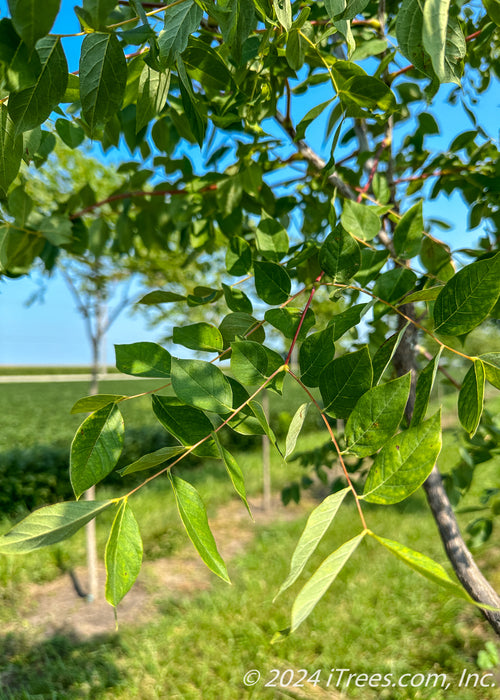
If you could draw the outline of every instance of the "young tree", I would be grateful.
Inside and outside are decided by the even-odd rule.
[[[184,301],[190,309],[224,301],[228,312],[217,325],[203,321],[178,328],[173,343],[213,357],[210,361],[179,359],[160,347],[140,342],[117,348],[117,366],[124,372],[170,379],[176,398],[152,396],[153,413],[180,445],[146,456],[123,471],[154,470],[142,485],[164,474],[171,482],[182,521],[206,565],[226,581],[229,577],[209,529],[203,504],[195,488],[176,474],[176,465],[188,454],[222,458],[237,494],[246,502],[243,471],[218,439],[221,429],[265,433],[276,443],[258,399],[266,387],[280,393],[284,374],[289,374],[324,421],[344,482],[313,511],[292,559],[290,573],[281,590],[294,583],[347,495],[354,499],[360,522],[359,534],[331,554],[299,591],[292,610],[291,631],[301,624],[363,540],[370,537],[426,577],[479,606],[496,632],[500,632],[500,599],[482,575],[465,544],[436,463],[441,446],[440,410],[426,417],[432,388],[450,356],[461,359],[452,380],[458,399],[458,416],[471,446],[467,465],[446,478],[456,505],[475,466],[496,449],[499,432],[483,409],[486,381],[500,389],[500,355],[486,347],[480,356],[468,354],[463,342],[474,329],[498,316],[500,257],[498,250],[498,149],[475,106],[497,76],[499,4],[491,0],[479,6],[439,0],[291,2],[287,0],[180,0],[170,3],[85,1],[77,11],[84,35],[78,73],[69,74],[60,36],[49,33],[60,6],[55,0],[37,17],[34,0],[10,0],[11,19],[1,21],[3,102],[0,108],[0,189],[6,204],[0,251],[3,272],[15,274],[42,252],[53,217],[63,218],[72,231],[71,247],[79,230],[105,206],[117,213],[135,249],[182,251],[187,258],[225,252],[226,283],[181,295],[167,288],[151,292],[142,302],[154,304]],[[78,402],[82,411],[93,411],[74,437],[70,474],[77,501],[38,510],[1,539],[0,552],[25,552],[64,539],[107,508],[117,511],[106,550],[108,601],[116,606],[139,574],[142,551],[140,534],[129,503],[137,489],[114,501],[82,502],[79,497],[113,470],[121,450],[124,429],[118,405],[129,397],[97,396]],[[101,200],[55,210],[46,225],[24,225],[15,182],[23,155],[37,162],[58,138],[71,143],[78,132],[110,149],[124,141],[140,158],[120,165],[130,181]],[[389,504],[405,500],[422,485],[460,585],[429,557],[371,531],[363,503]],[[453,251],[437,234],[446,223],[428,215],[429,200],[450,195],[466,201],[470,230],[480,227],[480,242]],[[441,132],[436,116],[445,93],[441,83],[455,84],[445,95],[458,114],[468,116],[471,128],[454,134],[449,148],[429,147],[430,137]],[[291,423],[285,452],[292,453],[306,413],[302,406]],[[284,358],[268,344],[277,333],[288,343]],[[345,303],[345,311],[325,318],[325,304]],[[340,341],[355,327],[360,335],[340,351]],[[299,370],[291,370],[290,357],[299,346]],[[40,126],[58,109],[55,129]],[[317,124],[325,129],[325,143],[317,147]],[[498,505],[489,492],[491,519]],[[216,365],[230,358],[230,372]]]

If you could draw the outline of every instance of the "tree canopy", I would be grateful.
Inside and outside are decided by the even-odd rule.
[[[11,278],[27,273],[37,259],[50,270],[61,254],[98,257],[110,249],[115,256],[151,260],[180,255],[184,264],[215,260],[220,267],[212,287],[196,284],[184,294],[166,284],[143,297],[142,304],[201,310],[204,320],[174,328],[173,345],[182,347],[182,358],[151,342],[117,346],[117,367],[125,373],[170,381],[175,397],[152,394],[152,411],[180,445],[150,454],[125,468],[122,474],[152,469],[144,484],[163,474],[169,478],[183,524],[205,564],[225,581],[230,578],[211,533],[202,500],[194,487],[176,474],[175,466],[188,454],[222,459],[236,492],[247,506],[243,469],[220,440],[224,430],[265,435],[281,450],[259,402],[264,387],[281,394],[285,374],[301,385],[306,403],[320,412],[341,477],[333,483],[333,492],[313,511],[295,551],[285,588],[295,582],[346,496],[354,498],[359,515],[359,534],[332,553],[303,585],[292,608],[291,629],[299,627],[365,537],[370,537],[430,580],[479,605],[495,630],[500,631],[500,600],[481,575],[463,541],[451,509],[468,490],[475,467],[491,458],[498,446],[499,428],[484,409],[485,386],[500,388],[500,354],[487,346],[479,355],[468,352],[468,336],[479,328],[498,328],[500,287],[498,147],[479,109],[481,96],[498,83],[500,8],[498,0],[472,4],[442,0],[326,0],[322,2],[279,0],[178,0],[162,3],[86,0],[75,9],[82,31],[73,36],[51,33],[61,2],[48,0],[41,12],[34,0],[9,0],[10,16],[0,20],[0,274]],[[49,506],[29,516],[0,540],[0,552],[25,552],[62,540],[105,509],[117,510],[106,551],[108,601],[117,606],[138,575],[142,553],[140,533],[132,511],[133,493],[108,502],[83,502],[78,498],[114,470],[123,444],[122,396],[99,395],[81,400],[74,411],[90,412],[73,440],[70,475],[77,501]],[[362,504],[394,505],[423,487],[461,586],[436,561],[370,530]],[[119,183],[103,196],[90,181],[43,203],[29,183],[45,168],[59,142],[74,150],[87,143],[118,155]],[[435,464],[442,445],[440,410],[427,411],[438,372],[455,388],[467,457],[446,475],[447,493]],[[455,251],[439,235],[450,223],[425,211],[431,199],[460,196],[467,206],[471,244]],[[453,84],[445,98],[471,125],[453,132],[451,143],[443,148],[437,111],[444,83]],[[499,503],[497,489],[484,494],[487,511],[474,526],[479,540],[488,538]],[[292,454],[307,411],[302,405],[292,421],[284,450]],[[69,72],[66,55],[70,41],[81,42],[78,71]],[[298,348],[298,368],[290,362]]]

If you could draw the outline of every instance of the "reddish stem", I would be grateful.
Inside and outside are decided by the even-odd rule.
[[[301,316],[298,326],[293,339],[287,356],[285,361],[285,365],[288,366],[296,343],[307,312],[310,306],[316,291],[318,287],[313,286],[306,304]],[[321,282],[322,279],[325,273],[321,271],[321,274],[315,279],[315,284]]]

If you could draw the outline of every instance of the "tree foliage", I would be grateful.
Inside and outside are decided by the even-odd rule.
[[[301,589],[293,606],[291,628],[296,629],[318,602],[365,537],[371,537],[424,576],[471,601],[471,597],[428,557],[370,531],[362,503],[392,504],[406,499],[431,477],[441,446],[440,410],[427,413],[438,371],[447,373],[458,394],[458,416],[465,432],[464,461],[447,475],[448,491],[455,505],[466,492],[475,466],[492,457],[500,431],[484,410],[485,382],[499,389],[500,355],[486,347],[483,356],[467,354],[467,336],[483,324],[497,324],[500,288],[498,147],[479,120],[477,101],[498,77],[498,1],[489,0],[482,6],[444,0],[361,1],[179,0],[166,4],[85,0],[77,12],[83,34],[78,69],[69,73],[61,36],[50,33],[60,3],[46,3],[42,18],[33,1],[9,0],[11,17],[0,21],[0,194],[1,198],[0,273],[10,278],[26,273],[39,257],[49,269],[61,254],[100,257],[110,246],[117,257],[181,255],[184,262],[224,260],[219,282],[180,293],[178,287],[152,290],[141,304],[201,311],[202,320],[173,329],[173,344],[196,352],[191,360],[148,342],[117,347],[117,367],[130,374],[170,380],[175,397],[152,396],[152,411],[180,446],[144,456],[121,473],[152,469],[149,479],[168,474],[184,527],[206,565],[224,580],[230,579],[210,531],[203,503],[194,486],[176,475],[176,467],[187,454],[223,459],[234,489],[246,504],[244,469],[219,442],[220,430],[265,435],[281,450],[259,400],[265,387],[280,395],[286,373],[303,388],[305,402],[292,422],[286,444],[287,458],[293,452],[308,404],[322,415],[341,475],[332,494],[313,512],[295,552],[285,588],[297,579],[345,497],[354,498],[360,519],[359,533],[329,556]],[[103,198],[91,181],[60,198],[40,216],[35,194],[28,195],[29,183],[60,141],[73,150],[90,140],[104,150],[132,153],[118,168],[121,182]],[[130,397],[96,397],[72,445],[71,478],[76,498],[115,468],[124,438],[119,404]],[[20,552],[61,539],[112,504],[75,501],[31,514],[0,540],[0,551]],[[131,507],[134,489],[119,500],[106,552],[108,601],[116,606],[138,574],[143,547]],[[448,224],[425,211],[428,200],[459,195],[468,204],[468,229],[481,227],[479,244],[453,251],[438,235]],[[444,98],[469,119],[470,129],[456,133],[447,149],[428,144],[441,129],[431,110]],[[497,492],[485,494],[489,522],[498,510]],[[290,366],[294,348],[299,348],[298,370]],[[496,601],[479,599],[483,609]],[[103,224],[102,211],[113,226]]]

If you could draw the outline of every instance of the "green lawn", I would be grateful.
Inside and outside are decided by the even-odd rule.
[[[360,530],[359,519],[351,502],[347,500],[298,583],[273,603],[273,598],[286,575],[291,555],[306,519],[306,514],[294,521],[259,525],[247,551],[229,562],[232,587],[213,576],[209,592],[174,595],[166,589],[161,592],[156,620],[133,628],[121,623],[118,633],[87,641],[64,635],[34,640],[25,632],[18,612],[31,583],[48,581],[59,575],[58,560],[75,567],[84,558],[84,537],[81,531],[71,541],[26,557],[0,557],[0,622],[18,620],[18,632],[0,636],[0,696],[1,700],[68,699],[81,698],[231,700],[242,698],[339,698],[325,688],[331,669],[347,668],[357,674],[411,674],[447,673],[451,688],[344,688],[346,697],[394,699],[407,698],[486,700],[496,698],[496,690],[454,689],[462,671],[480,672],[476,659],[488,640],[496,641],[476,609],[438,589],[372,542],[364,542],[307,621],[292,636],[272,645],[273,634],[289,625],[291,603],[305,580],[331,551]],[[82,417],[68,415],[72,403],[87,392],[85,384],[3,385],[0,408],[7,430],[3,445],[69,440]],[[129,500],[143,532],[145,556],[148,561],[192,550],[180,523],[167,481],[161,477]],[[394,507],[366,506],[367,525],[381,535],[398,540],[437,559],[450,571],[422,492]],[[209,460],[199,468],[184,473],[198,488],[212,517],[234,494],[222,464]],[[263,687],[275,674],[271,669],[320,671],[318,687]],[[261,489],[261,457],[258,439],[256,449],[235,454],[246,476],[249,494],[255,496]],[[500,551],[493,537],[477,556],[492,583],[500,590]],[[272,477],[275,491],[303,474],[297,462],[286,463],[273,452]],[[147,397],[124,405],[127,426],[155,421]],[[445,431],[440,466],[445,471],[458,459],[460,433],[452,426]],[[107,393],[140,393],[156,386],[149,381],[107,382],[103,389]],[[298,450],[309,449],[327,440],[323,431],[318,432],[315,416],[309,415],[309,432],[300,439]],[[483,488],[481,473],[492,483],[500,482],[498,464],[481,465],[474,488]],[[105,512],[98,520],[98,543],[102,555],[112,515]],[[244,673],[257,668],[264,679],[251,690],[242,684]],[[303,399],[294,389],[285,399],[287,415]],[[272,397],[271,408],[277,421],[286,424],[289,416],[279,414],[282,403]],[[115,495],[101,485],[98,498]],[[471,516],[464,513],[459,519],[464,526]]]

